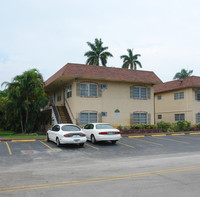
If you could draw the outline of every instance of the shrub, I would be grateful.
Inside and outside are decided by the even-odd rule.
[[[200,123],[193,125],[193,128],[198,129],[200,129]]]
[[[169,127],[168,132],[177,132],[178,130],[178,128],[177,123],[171,123],[170,128]]]
[[[191,128],[191,123],[187,121],[178,121],[177,123],[178,131],[189,131]]]
[[[117,128],[118,130],[122,130],[124,128],[120,125],[118,125]]]
[[[157,128],[163,129],[162,130],[163,132],[167,132],[170,128],[171,124],[172,123],[161,121],[157,123]]]

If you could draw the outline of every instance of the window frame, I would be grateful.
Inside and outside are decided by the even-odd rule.
[[[162,115],[160,113],[158,116],[157,114],[157,119],[160,120],[162,120]]]
[[[92,123],[97,122],[98,118],[98,113],[96,112],[81,112],[80,115],[80,121],[80,125],[84,125]],[[86,116],[85,120],[82,120],[83,116],[82,118],[81,115],[82,117],[84,113],[86,115],[87,113],[87,118]],[[93,118],[92,116],[92,114],[94,117],[94,115],[97,117]]]
[[[66,89],[67,89],[67,94],[66,92],[67,96],[66,94],[67,98],[73,97],[72,96],[72,85],[68,85]]]
[[[98,97],[98,85],[94,83],[80,83],[80,96],[83,97],[94,97],[94,98]],[[92,88],[94,88],[95,86],[95,90],[96,91],[92,92]],[[85,86],[85,90],[84,88],[83,86]]]
[[[134,112],[132,116],[132,120],[133,124],[147,124],[148,120],[148,114],[145,112]],[[142,116],[145,115],[145,119],[143,121],[142,118],[144,118],[140,116]],[[138,116],[139,117],[134,119],[134,115],[135,116],[138,115]],[[134,120],[137,119],[139,120]]]
[[[200,90],[196,90],[196,100],[199,101],[200,101]]]
[[[62,95],[61,91],[58,91],[57,94],[57,102],[60,102],[61,100],[61,95]]]
[[[158,95],[157,98],[157,100],[162,100],[162,96],[160,95]]]
[[[199,124],[200,122],[200,113],[197,113],[196,116],[196,123]]]
[[[183,113],[179,114],[176,114],[174,115],[175,121],[185,121],[185,114]],[[181,117],[182,116],[184,117]]]
[[[184,92],[175,92],[174,95],[174,100],[179,100],[184,99]]]
[[[148,87],[133,86],[132,89],[132,95],[131,95],[133,99],[139,99],[146,100],[148,98],[147,93],[148,95],[147,88]],[[141,91],[144,91],[145,89],[145,95],[144,92]]]

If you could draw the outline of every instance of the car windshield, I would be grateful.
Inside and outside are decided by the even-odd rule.
[[[62,125],[62,130],[65,131],[78,131],[82,130],[78,127],[73,125],[64,125],[63,127]]]
[[[96,129],[114,129],[113,126],[112,126],[109,124],[97,124],[96,127]]]

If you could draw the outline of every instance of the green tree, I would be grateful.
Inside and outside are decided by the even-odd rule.
[[[122,59],[123,59],[123,63],[122,68],[127,68],[127,70],[130,66],[130,69],[134,69],[135,71],[137,68],[137,64],[141,69],[142,67],[142,66],[140,62],[138,61],[138,57],[142,55],[138,54],[133,55],[133,50],[129,49],[127,49],[128,53],[128,55],[123,55],[119,57]]]
[[[10,121],[15,120],[20,126],[23,133],[30,132],[34,130],[37,126],[37,121],[39,118],[41,113],[40,112],[40,108],[45,106],[47,104],[48,100],[44,90],[44,85],[43,78],[39,71],[35,69],[31,69],[31,70],[26,71],[21,75],[16,76],[11,83],[5,82],[1,85],[6,85],[7,89],[8,97],[8,101],[5,107],[6,114],[5,115],[6,118],[12,120]]]
[[[193,74],[193,70],[189,70],[189,71],[185,69],[182,69],[181,72],[176,73],[173,79],[175,80],[176,79],[183,79],[188,77],[191,76],[192,72]]]
[[[103,43],[101,39],[97,39],[96,37],[94,44],[90,42],[87,42],[88,46],[92,49],[91,50],[85,53],[84,56],[86,56],[88,58],[86,62],[86,64],[93,65],[100,65],[100,61],[103,66],[106,66],[108,57],[113,57],[113,56],[110,52],[106,51],[108,48],[109,47],[102,47]]]

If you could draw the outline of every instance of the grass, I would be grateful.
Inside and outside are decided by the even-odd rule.
[[[28,138],[43,137],[47,137],[44,135],[39,135],[35,133],[31,134],[23,134],[17,133],[13,131],[8,131],[0,130],[0,137],[7,138]]]

